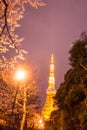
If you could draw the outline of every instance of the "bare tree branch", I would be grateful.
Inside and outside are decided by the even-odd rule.
[[[4,18],[4,25],[1,32],[0,36],[2,36],[3,32],[4,32],[5,28],[7,26],[7,17],[6,18],[7,8],[8,8],[8,5],[5,0],[2,0],[5,6],[4,13],[3,16],[0,17],[0,19]],[[5,17],[5,18],[4,17]]]
[[[87,67],[85,67],[81,62],[80,65],[83,69],[87,71]]]

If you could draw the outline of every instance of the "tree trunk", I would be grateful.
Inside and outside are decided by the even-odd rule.
[[[12,106],[12,111],[11,115],[15,114],[14,113],[15,105],[17,97],[19,85],[18,83],[18,86],[17,86],[15,95],[14,100]]]
[[[23,116],[21,122],[20,130],[23,130],[25,124],[26,114],[26,86],[24,86],[24,97],[23,110]]]

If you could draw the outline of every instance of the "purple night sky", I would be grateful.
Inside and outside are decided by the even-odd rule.
[[[21,35],[20,36],[24,37],[23,46],[24,49],[28,51],[27,59],[30,59],[37,70],[39,75],[39,78],[37,74],[37,76],[39,80],[40,89],[44,100],[45,91],[48,85],[48,81],[49,69],[50,60],[52,52],[54,53],[55,67],[56,89],[57,88],[58,88],[60,83],[62,82],[64,78],[64,74],[66,73],[69,68],[69,62],[68,57],[69,59],[69,54],[68,52],[71,46],[72,42],[79,38],[80,34],[84,31],[87,31],[87,0],[44,0],[47,5],[43,7],[36,9],[33,8],[28,5],[26,5],[26,9],[24,17],[25,18],[21,20],[21,28],[18,28],[17,33]]]

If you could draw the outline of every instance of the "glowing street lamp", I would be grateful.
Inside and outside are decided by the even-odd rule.
[[[27,75],[26,71],[21,69],[20,71],[19,69],[15,75],[15,79],[19,82],[18,83],[15,95],[13,104],[12,109],[12,113],[13,115],[15,105],[16,99],[18,93],[19,83],[24,82],[24,79],[25,81],[27,76],[25,75]],[[26,116],[26,86],[24,86],[24,97],[23,110],[23,116],[21,121],[20,130],[23,130]]]
[[[41,128],[43,129],[44,128],[44,124],[42,119],[40,119],[39,122]]]
[[[44,122],[41,116],[37,114],[35,119],[34,122],[34,128],[37,128],[39,130],[44,130]]]
[[[26,102],[27,100],[26,100],[26,84],[24,84],[25,86],[24,86],[24,102],[23,102],[23,116],[22,116],[21,125],[20,125],[20,130],[23,130],[24,129],[25,119],[26,119]],[[22,81],[23,82],[23,80],[26,80],[26,78],[27,76],[26,76],[26,72],[22,70],[19,70],[16,75],[16,78],[18,81]],[[18,88],[17,88],[18,89]],[[18,91],[18,90],[17,91]]]
[[[25,79],[26,73],[24,70],[20,70],[16,73],[15,77],[17,81],[21,81]]]
[[[42,119],[40,119],[39,122],[41,125],[43,123]]]
[[[23,69],[18,70],[15,74],[14,78],[17,82],[18,81],[17,87],[16,90],[13,101],[12,105],[12,109],[11,116],[13,119],[15,105],[18,92],[19,84],[21,82],[25,79],[26,73]],[[10,120],[9,127],[10,129],[11,121],[13,120]]]
[[[15,75],[15,80],[19,81],[18,82],[18,85],[17,86],[15,95],[14,100],[12,106],[12,114],[13,116],[15,104],[18,92],[19,84],[21,82],[25,79],[26,74],[24,70],[18,70]]]

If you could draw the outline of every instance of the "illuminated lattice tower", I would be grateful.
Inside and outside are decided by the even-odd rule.
[[[54,60],[53,53],[51,57],[50,70],[49,79],[48,84],[48,88],[46,92],[47,96],[46,99],[45,104],[42,110],[42,117],[45,118],[43,119],[47,121],[47,119],[48,121],[51,115],[51,113],[54,109],[55,110],[54,104],[54,100],[53,97],[54,97],[56,93],[55,84],[54,70]]]

